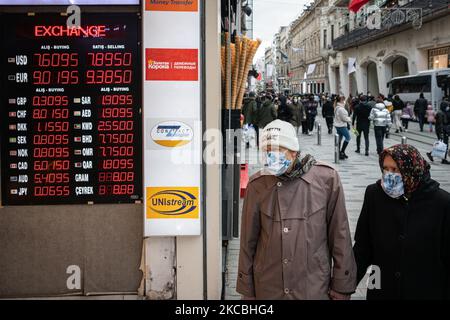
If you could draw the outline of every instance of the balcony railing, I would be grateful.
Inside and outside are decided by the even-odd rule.
[[[400,28],[404,28],[408,26],[413,27],[412,22],[405,19],[402,23],[392,25],[386,24],[382,24],[380,29],[371,29],[364,27],[357,28],[342,36],[337,38],[333,42],[333,49],[339,51],[373,41],[383,37],[390,33],[396,32]],[[424,22],[436,15],[441,13],[450,12],[450,0],[414,0],[398,8],[406,10],[409,9],[421,9],[421,16],[422,22]]]

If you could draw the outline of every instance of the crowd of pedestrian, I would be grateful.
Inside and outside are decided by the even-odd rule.
[[[333,134],[334,129],[339,136],[339,158],[342,160],[349,159],[346,150],[351,140],[352,131],[356,137],[356,153],[361,153],[361,137],[364,136],[365,146],[365,155],[369,156],[370,130],[373,126],[376,149],[378,156],[384,149],[384,139],[389,137],[392,128],[397,133],[408,132],[409,122],[418,121],[421,132],[428,122],[428,130],[432,133],[434,125],[437,138],[442,141],[448,146],[448,139],[450,132],[450,112],[445,111],[448,106],[448,97],[444,99],[437,114],[422,93],[414,103],[404,102],[398,95],[385,97],[382,93],[375,97],[371,93],[345,96],[324,94],[299,94],[289,95],[270,92],[262,92],[257,95],[251,91],[244,103],[242,111],[245,118],[245,123],[253,125],[257,132],[259,141],[259,131],[265,128],[267,124],[277,119],[291,123],[294,127],[298,135],[312,135],[316,125],[316,119],[320,111],[326,122],[328,134]],[[450,164],[445,153],[442,164]],[[434,160],[430,153],[426,155],[433,161]]]

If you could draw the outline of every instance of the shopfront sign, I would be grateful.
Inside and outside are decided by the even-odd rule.
[[[141,27],[139,17],[135,14],[127,12],[107,13],[83,13],[83,23],[78,27],[67,27],[66,18],[58,13],[39,12],[34,15],[23,13],[10,13],[3,16],[1,24],[9,28],[3,38],[1,90],[0,132],[2,183],[2,205],[94,204],[99,203],[130,203],[141,202],[143,197],[142,178],[142,135],[141,92],[142,82],[140,34]]]
[[[203,213],[201,209],[202,190],[201,179],[202,140],[201,111],[200,17],[198,1],[160,1],[146,0],[144,6],[144,96],[144,184],[145,236],[177,236],[201,234],[201,218]]]
[[[145,0],[145,9],[149,11],[159,11],[180,12],[198,12],[198,0]]]

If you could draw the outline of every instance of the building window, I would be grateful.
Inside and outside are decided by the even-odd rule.
[[[327,29],[324,29],[323,32],[323,48],[326,49],[327,47]]]
[[[429,69],[433,69],[450,68],[450,47],[442,47],[444,48],[440,48],[429,50],[428,54],[429,58]]]

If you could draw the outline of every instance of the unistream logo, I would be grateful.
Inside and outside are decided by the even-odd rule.
[[[159,145],[170,148],[183,146],[188,144],[192,141],[193,137],[193,132],[192,128],[185,124],[181,122],[177,121],[168,121],[157,124],[152,130],[151,133],[151,137],[153,141]]]
[[[188,218],[195,219],[199,217],[199,210],[198,201],[199,187],[147,187],[146,191],[147,195],[146,214],[148,218]]]

